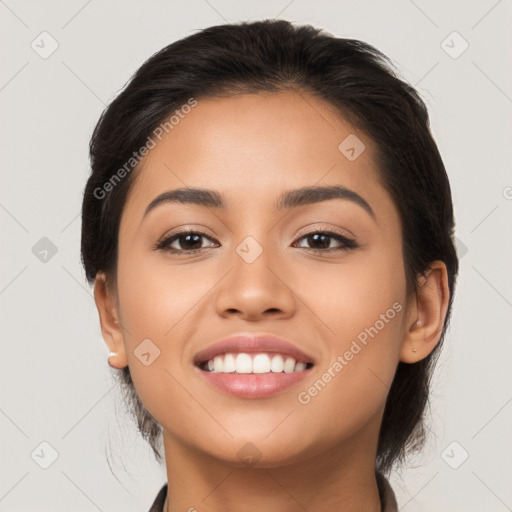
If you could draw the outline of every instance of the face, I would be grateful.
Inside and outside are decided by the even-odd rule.
[[[127,360],[138,394],[150,413],[163,426],[166,449],[174,443],[237,465],[252,450],[262,466],[273,467],[336,449],[348,452],[364,442],[369,447],[376,441],[385,402],[399,359],[405,327],[406,289],[400,221],[396,208],[380,182],[374,162],[375,144],[333,111],[327,103],[306,94],[281,92],[202,100],[148,153],[126,200],[120,224],[117,293],[120,320],[125,329],[123,339]],[[217,350],[217,362],[209,365],[225,363],[227,352],[243,367],[244,351],[258,373],[207,372],[197,359],[206,349],[233,335],[274,336],[290,344],[248,348],[239,342]],[[146,212],[149,205],[162,194],[187,187],[214,191],[216,202],[160,201]],[[331,195],[292,195],[277,209],[278,202],[289,192],[309,187],[331,187]],[[294,354],[307,365],[292,367],[293,373],[279,372],[279,354],[284,362]],[[276,363],[276,372],[268,371],[267,361]],[[263,354],[256,366],[255,353]]]

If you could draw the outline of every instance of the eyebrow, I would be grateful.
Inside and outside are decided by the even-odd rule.
[[[307,187],[286,191],[282,194],[274,204],[274,208],[278,211],[321,202],[332,199],[339,199],[348,200],[360,206],[375,220],[376,216],[373,210],[368,202],[356,192],[340,185],[324,186]],[[173,203],[194,204],[211,208],[226,210],[227,206],[227,202],[223,194],[211,189],[195,188],[186,187],[165,192],[159,195],[151,201],[144,212],[143,219],[152,210],[158,206],[164,204]]]

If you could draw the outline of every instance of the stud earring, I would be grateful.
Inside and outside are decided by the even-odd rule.
[[[118,369],[115,365],[111,359],[111,357],[115,357],[119,355],[119,352],[116,352],[110,351],[107,360],[108,364],[111,368]]]

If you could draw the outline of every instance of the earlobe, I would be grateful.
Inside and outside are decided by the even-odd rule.
[[[108,363],[112,368],[121,369],[128,365],[127,361],[122,328],[119,319],[119,315],[114,294],[108,288],[105,274],[101,272],[96,275],[94,286],[94,297],[99,316],[101,330],[103,338],[109,349]]]
[[[446,265],[441,261],[433,261],[426,273],[418,278],[416,298],[416,304],[406,332],[400,353],[400,361],[407,363],[415,363],[427,357],[439,342],[444,325],[450,296]]]

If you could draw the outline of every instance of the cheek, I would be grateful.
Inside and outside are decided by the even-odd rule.
[[[330,285],[315,309],[324,324],[329,326],[329,351],[315,375],[306,383],[297,399],[308,419],[308,428],[318,431],[325,441],[335,441],[341,434],[347,438],[354,434],[374,416],[382,412],[399,361],[399,350],[402,338],[402,319],[405,309],[405,279],[402,275],[401,263],[394,263],[379,257],[379,264],[371,265],[363,264],[351,266],[350,271],[324,281]]]
[[[140,343],[142,337],[155,339],[161,342],[172,338],[175,333],[179,331],[181,322],[199,301],[205,296],[212,285],[212,279],[201,279],[202,273],[195,264],[189,265],[179,265],[167,263],[164,256],[153,257],[143,256],[139,258],[134,254],[119,261],[119,273],[118,284],[121,301],[121,309],[129,334],[127,338],[131,344]]]
[[[171,259],[164,253],[145,252],[133,243],[132,249],[121,249],[118,264],[118,286],[123,324],[126,328],[125,344],[131,375],[138,393],[145,406],[155,418],[160,419],[162,402],[172,410],[180,410],[180,414],[186,414],[186,410],[190,408],[188,396],[180,385],[189,377],[191,351],[187,341],[208,333],[207,320],[202,314],[208,309],[209,319],[216,315],[212,305],[206,304],[216,284],[226,272],[226,265],[204,260],[178,262],[177,258]],[[144,342],[152,357],[153,351],[159,354],[150,365],[146,366],[138,359]]]
[[[354,255],[346,265],[325,265],[314,280],[303,280],[301,287],[310,290],[308,304],[321,322],[316,321],[328,340],[328,353],[323,361],[323,367],[319,370],[325,377],[319,385],[329,381],[327,394],[322,391],[322,400],[316,401],[319,409],[330,401],[345,405],[350,408],[365,403],[360,412],[370,413],[384,401],[398,363],[400,347],[403,337],[403,317],[405,310],[405,274],[400,246],[391,246]]]
[[[182,395],[183,390],[178,383],[183,381],[183,351],[185,344],[181,341],[187,339],[190,335],[187,315],[193,314],[193,309],[212,286],[211,280],[202,281],[190,266],[183,265],[172,268],[163,261],[159,262],[147,256],[137,257],[136,251],[119,259],[118,266],[118,285],[123,325],[125,329],[124,341],[131,374],[136,390],[147,409],[158,420],[163,399],[171,409],[185,407],[187,402]]]
[[[338,340],[334,347],[337,350],[343,348],[344,344],[366,328],[372,326],[380,319],[380,315],[391,309],[389,316],[394,320],[400,316],[392,306],[397,302],[404,307],[405,295],[405,274],[400,249],[392,246],[381,246],[381,249],[365,250],[355,252],[339,263],[328,264],[315,261],[308,262],[306,272],[303,261],[288,274],[288,280],[293,279],[293,289],[304,301],[316,317],[315,321],[328,338]],[[393,321],[395,328],[399,327],[400,321]]]

